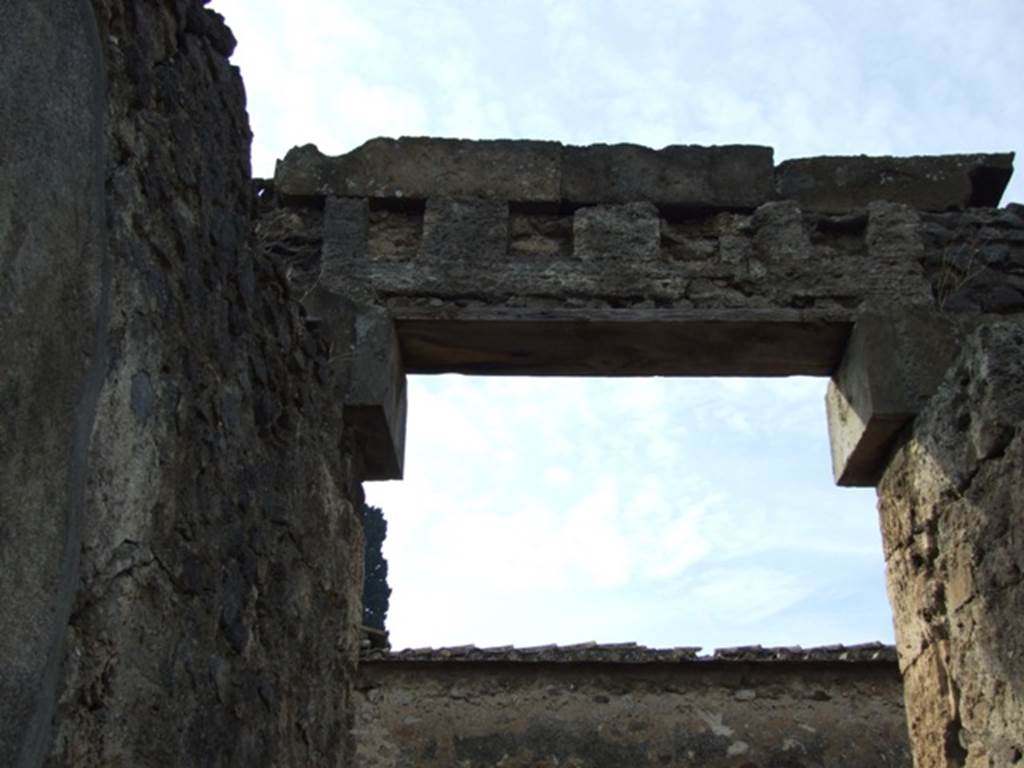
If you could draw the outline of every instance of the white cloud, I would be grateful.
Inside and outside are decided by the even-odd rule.
[[[537,605],[560,615],[546,641],[582,639],[613,630],[600,606],[631,614],[637,640],[652,642],[705,642],[709,636],[756,642],[770,619],[800,603],[805,593],[795,586],[816,581],[807,571],[819,554],[879,562],[880,550],[872,503],[860,494],[834,489],[823,465],[817,481],[794,493],[791,465],[799,477],[803,456],[776,455],[780,431],[803,441],[811,430],[796,423],[804,418],[815,423],[817,442],[808,452],[824,451],[823,381],[639,379],[612,380],[415,377],[411,381],[407,481],[369,487],[370,500],[386,509],[390,526],[386,553],[392,563],[392,631],[400,646],[443,642],[437,622],[428,622],[421,606],[445,598],[453,616],[445,630],[452,642],[479,642],[503,628],[508,642],[538,635]],[[720,594],[771,573],[774,586],[749,589],[735,606]],[[532,606],[520,617],[490,617],[492,604]],[[736,434],[721,416],[744,419],[751,429]],[[779,429],[780,413],[789,415],[788,430]],[[703,631],[703,637],[682,637],[686,629]],[[682,600],[687,613],[677,614],[673,602]],[[874,593],[884,612],[884,594]],[[778,565],[757,565],[766,557]]]

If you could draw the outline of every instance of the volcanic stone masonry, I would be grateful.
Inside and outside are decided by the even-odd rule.
[[[0,6],[0,298],[2,415],[0,419],[0,765],[7,767],[351,766],[352,681],[357,660],[362,562],[358,467],[329,383],[335,367],[326,341],[293,298],[282,270],[251,242],[250,138],[241,79],[227,61],[235,41],[219,17],[192,0],[5,0]]]
[[[827,411],[837,483],[880,486],[880,506],[913,749],[918,766],[1004,766],[1024,761],[1021,649],[1024,553],[1018,522],[1024,475],[1012,457],[1024,413],[1021,332],[1024,307],[1024,207],[995,207],[1011,172],[1011,154],[910,158],[815,158],[772,165],[770,149],[753,147],[672,147],[659,151],[630,146],[565,147],[549,142],[376,139],[342,157],[326,158],[312,146],[298,147],[279,163],[274,181],[261,183],[262,214],[256,230],[266,249],[280,256],[314,316],[344,308],[380,338],[376,362],[357,343],[346,403],[375,417],[358,439],[385,459],[370,469],[382,478],[401,475],[405,371],[601,375],[831,375]]]
[[[571,147],[552,142],[377,139],[337,159],[300,146],[280,163],[275,180],[252,182],[242,79],[229,60],[235,41],[222,19],[199,0],[8,0],[0,5],[0,99],[11,108],[0,111],[0,388],[5,404],[0,422],[0,766],[353,766],[362,574],[361,481],[402,475],[406,372],[832,376],[827,409],[837,481],[877,486],[911,743],[918,768],[1024,765],[1024,541],[1020,519],[1024,478],[1024,208],[996,207],[1013,167],[1010,154],[915,158],[816,158],[779,163],[764,147]],[[815,765],[791,750],[778,765]]]

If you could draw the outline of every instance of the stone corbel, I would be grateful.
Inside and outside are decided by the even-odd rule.
[[[362,460],[362,479],[371,481],[401,479],[403,475],[407,403],[405,368],[393,319],[385,308],[353,301],[349,298],[318,287],[303,301],[311,314],[319,319],[330,338],[331,347],[333,386],[343,409],[343,423],[353,430]]]
[[[828,387],[826,403],[834,481],[840,486],[875,486],[881,475],[895,437],[915,416],[934,393],[960,346],[963,331],[947,316],[931,310],[913,310],[868,314],[858,319],[853,328],[841,362]]]
[[[351,369],[344,397],[344,419],[353,429],[362,455],[365,480],[398,480],[403,476],[407,404],[406,376],[394,322],[387,310],[379,307],[362,306],[353,317]]]

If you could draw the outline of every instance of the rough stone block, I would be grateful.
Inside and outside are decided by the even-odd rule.
[[[828,387],[826,402],[834,479],[841,486],[874,486],[881,475],[892,439],[917,413],[935,391],[958,349],[961,334],[954,322],[944,315],[922,311],[866,315],[855,324],[841,363]]]
[[[660,220],[657,209],[651,203],[631,203],[622,205],[605,205],[583,208],[576,211],[573,222],[574,257],[583,261],[617,261],[624,263],[656,259],[659,253],[660,237]]]
[[[313,144],[294,148],[278,163],[275,175],[275,187],[285,197],[312,197],[329,195],[392,199],[422,200],[440,196],[555,204],[559,199],[561,184],[561,144],[556,142],[499,140],[481,141],[405,137],[398,139],[376,138],[342,156],[326,157]]]
[[[768,147],[736,145],[707,147],[674,145],[657,150],[631,144],[579,146],[564,147],[562,178],[562,199],[573,204],[620,203],[647,201],[663,208],[690,209],[718,208],[725,209],[753,209],[772,198],[773,189],[773,150]]]
[[[508,247],[508,207],[507,203],[478,200],[433,198],[428,200],[424,217],[421,250],[421,257],[426,260],[450,260],[454,259],[468,263],[489,264],[499,263],[506,258]]]
[[[355,431],[358,446],[363,456],[364,480],[386,480],[401,479],[403,474],[407,406],[406,379],[398,340],[393,321],[384,309],[364,307],[355,315],[350,373],[344,398],[345,420]]]
[[[326,200],[323,228],[323,240],[320,285],[329,291],[341,293],[349,289],[351,283],[349,266],[351,262],[366,258],[369,208],[367,199],[356,199],[331,197]]]
[[[775,172],[776,192],[780,198],[796,200],[805,210],[836,213],[864,207],[871,202],[881,200],[905,204],[918,209],[934,211],[997,206],[1013,170],[1014,153],[903,157],[831,156],[791,160],[780,163]]]

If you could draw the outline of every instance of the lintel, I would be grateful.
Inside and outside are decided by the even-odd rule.
[[[468,311],[446,316],[424,310],[395,312],[395,324],[407,373],[454,373],[488,375],[573,376],[750,376],[831,375],[840,362],[852,324],[848,319],[790,311],[729,313],[700,311],[610,311],[606,313],[532,310]]]

